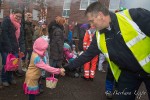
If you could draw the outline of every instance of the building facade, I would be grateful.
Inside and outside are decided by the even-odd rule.
[[[15,8],[19,7],[23,9],[25,9],[25,11],[28,11],[32,13],[33,14],[33,18],[34,22],[36,22],[40,20],[43,12],[45,13],[46,13],[46,19],[48,22],[48,24],[51,20],[55,19],[56,16],[62,16],[68,19],[69,19],[69,23],[73,22],[82,23],[86,23],[86,19],[84,15],[85,10],[89,4],[93,3],[91,2],[99,1],[97,0],[1,0],[2,2],[1,7],[0,18],[0,22],[2,22],[3,17],[4,17],[10,14],[11,13],[13,8]],[[99,0],[100,1],[106,5],[107,6],[109,6],[109,0]],[[42,12],[43,11],[41,11],[44,6],[45,10]]]
[[[26,10],[27,11],[31,12],[33,14],[33,18],[34,22],[36,22],[43,18],[45,15],[48,22],[48,23],[52,20],[57,16],[62,16],[68,18],[70,23],[73,22],[82,23],[86,23],[86,19],[84,15],[85,10],[89,4],[93,3],[91,2],[99,1],[106,5],[109,9],[113,11],[120,8],[121,7],[130,8],[137,7],[141,7],[150,10],[150,8],[148,5],[150,2],[150,0],[142,0],[144,1],[138,0],[0,0],[1,2],[0,18],[0,22],[2,21],[3,17],[4,17],[10,14],[13,8],[17,7],[21,7],[21,8]],[[133,3],[134,2],[136,3]]]

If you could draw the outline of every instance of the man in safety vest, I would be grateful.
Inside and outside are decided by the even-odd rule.
[[[86,80],[90,80],[93,81],[94,75],[95,77],[95,72],[97,64],[98,59],[98,55],[96,56],[90,61],[84,64],[84,77],[82,77]],[[86,31],[83,41],[83,47],[84,51],[86,51],[90,45],[92,41],[92,39],[96,31],[95,27],[91,24],[91,25],[90,29],[86,30]]]
[[[150,100],[150,11],[140,8],[125,10],[121,12],[115,13],[109,12],[107,8],[102,4],[100,2],[96,2],[94,3],[93,3],[86,9],[85,14],[88,18],[88,21],[94,24],[99,31],[97,31],[95,36],[94,36],[90,46],[84,53],[68,65],[66,68],[73,69],[84,64],[85,63],[89,61],[93,58],[100,53],[103,53],[109,63],[112,72],[117,83],[116,89],[113,94],[114,96],[114,100],[135,100],[136,95],[139,88],[142,82],[144,82],[146,86],[147,92]]]

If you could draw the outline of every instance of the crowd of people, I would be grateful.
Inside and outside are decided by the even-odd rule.
[[[23,89],[25,93],[29,95],[29,100],[34,100],[36,95],[42,92],[43,91],[43,87],[41,81],[41,79],[45,79],[51,75],[51,74],[55,74],[55,78],[59,76],[56,74],[60,74],[63,76],[65,75],[65,71],[63,67],[63,65],[64,65],[71,62],[79,56],[78,52],[77,51],[77,47],[73,40],[73,33],[72,31],[74,27],[72,25],[68,25],[66,19],[62,17],[58,16],[52,21],[48,24],[46,20],[44,19],[40,20],[36,26],[33,26],[32,19],[33,19],[32,14],[33,13],[27,12],[24,14],[25,18],[25,20],[22,19],[23,15],[22,14],[22,10],[18,8],[15,8],[10,15],[5,17],[2,22],[1,27],[1,37],[0,41],[2,61],[1,80],[1,85],[7,87],[13,84],[17,83],[15,79],[14,74],[17,74],[17,76],[24,76],[25,73],[25,80],[23,84]],[[6,65],[8,65],[8,57],[12,57],[9,55],[14,55],[14,57],[18,59],[18,65],[17,69],[6,70]],[[82,38],[82,42],[85,34],[90,26],[89,24],[83,24],[80,28],[84,33],[82,33]],[[70,71],[70,74],[66,74],[72,77],[80,77],[79,73],[82,70],[78,71],[80,70],[75,69],[74,71]],[[83,46],[82,48],[81,46],[80,52],[84,50],[83,49],[84,47],[83,45],[82,43],[79,43],[79,45]],[[69,34],[65,35],[65,31],[66,33],[65,27],[68,27],[68,33]],[[95,61],[94,68],[94,72],[96,69],[96,65],[97,65]],[[92,77],[93,79],[94,77],[95,73]],[[95,30],[92,34],[94,35]],[[90,38],[89,36],[90,40],[91,42],[91,36]],[[90,68],[90,64],[88,67]],[[88,38],[87,35],[86,38]],[[85,78],[84,75],[83,78]]]
[[[106,83],[105,87],[106,91],[105,93],[108,98],[112,98],[113,95],[114,100],[135,100],[135,96],[134,92],[138,90],[142,82],[144,82],[146,86],[147,92],[150,100],[150,60],[149,56],[150,52],[149,44],[150,40],[150,28],[148,28],[150,25],[150,11],[140,8],[126,10],[126,9],[114,13],[109,11],[106,6],[98,2],[94,2],[85,10],[85,15],[88,19],[89,24],[73,25],[69,25],[66,19],[62,17],[58,16],[49,23],[44,19],[40,20],[36,26],[33,26],[32,19],[32,13],[27,12],[24,14],[25,18],[25,21],[23,21],[22,16],[22,11],[18,8],[14,9],[10,15],[5,17],[2,22],[0,30],[0,51],[2,58],[2,63],[1,78],[2,85],[7,87],[13,84],[17,84],[13,74],[17,72],[22,75],[18,67],[16,69],[6,70],[6,66],[9,67],[10,63],[14,64],[14,62],[9,61],[10,54],[17,58],[15,61],[21,69],[21,71],[25,73],[25,80],[23,84],[23,89],[25,94],[29,95],[29,100],[35,100],[35,96],[43,91],[43,84],[41,84],[41,80],[54,74],[56,78],[60,76],[58,74],[64,76],[64,74],[75,77],[80,77],[80,72],[82,73],[81,77],[86,81],[93,81],[95,76],[96,71],[97,67],[99,71],[105,72],[103,67],[103,63],[106,59],[108,63],[107,70]],[[75,42],[73,38],[73,29],[77,27],[78,39],[79,37],[78,46]],[[131,92],[130,96],[122,94],[118,95],[113,93],[114,89],[119,92]]]

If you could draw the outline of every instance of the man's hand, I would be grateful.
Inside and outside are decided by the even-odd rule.
[[[64,68],[60,68],[60,75],[65,76],[65,69]]]

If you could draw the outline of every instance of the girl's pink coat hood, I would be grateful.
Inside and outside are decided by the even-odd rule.
[[[37,39],[36,40],[34,43],[33,47],[33,51],[37,53],[38,55],[43,56],[44,56],[45,52],[48,47],[48,42],[42,38],[41,37]]]

